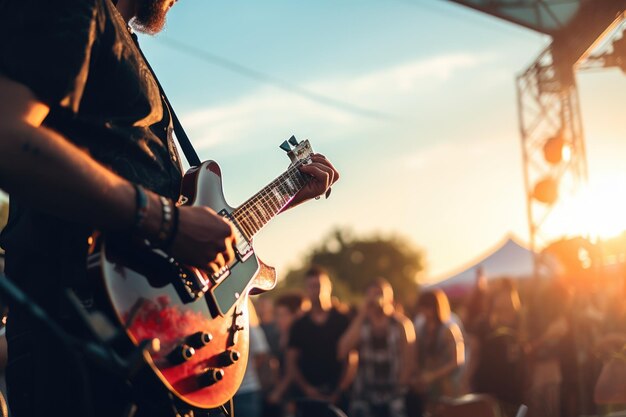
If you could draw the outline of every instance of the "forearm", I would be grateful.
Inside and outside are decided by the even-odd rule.
[[[415,366],[414,359],[415,355],[414,344],[412,343],[405,343],[402,350],[402,365],[400,370],[399,381],[400,386],[406,386],[410,384],[412,376],[414,375]]]
[[[273,391],[273,395],[275,395],[281,398],[283,397],[285,393],[293,382],[293,378],[290,374],[286,374],[280,381],[277,385]]]
[[[354,318],[347,330],[343,334],[339,341],[337,351],[338,360],[342,361],[346,359],[351,351],[357,348],[359,344],[361,328],[362,328],[364,320],[364,315],[360,313]]]
[[[339,393],[347,391],[351,385],[355,378],[357,373],[359,357],[357,351],[353,350],[349,352],[346,365],[337,389]]]
[[[295,384],[302,390],[305,392],[309,389],[314,388],[311,384],[310,385],[306,379],[299,370],[300,369],[295,369],[292,374],[292,379]]]
[[[134,223],[135,209],[135,193],[131,184],[98,163],[87,154],[53,131],[42,127],[35,127],[25,123],[17,123],[0,129],[0,187],[25,204],[67,220],[85,223],[107,230],[129,230]],[[154,195],[150,195],[152,210],[158,208],[158,201]],[[146,217],[152,219],[160,216],[156,213],[149,213],[155,215]]]
[[[438,368],[431,371],[430,373],[432,377],[433,380],[438,380],[447,376],[450,374],[459,367],[458,361],[454,360],[455,361],[451,361],[444,365]]]
[[[299,358],[299,350],[295,348],[289,348],[287,354],[287,374],[296,385],[302,390],[306,392],[307,389],[311,387],[301,373],[298,366]]]

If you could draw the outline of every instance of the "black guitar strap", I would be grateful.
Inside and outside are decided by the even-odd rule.
[[[159,89],[161,96],[169,110],[170,115],[173,125],[174,132],[182,150],[190,166],[200,166],[201,161],[190,140],[184,130],[179,120],[174,111],[173,107],[168,99],[162,86],[140,47],[138,43],[137,35],[131,31],[131,35],[147,67],[150,71]]]

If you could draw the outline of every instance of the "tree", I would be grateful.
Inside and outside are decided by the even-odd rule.
[[[418,273],[423,270],[423,263],[424,259],[421,251],[417,249],[406,239],[398,236],[384,237],[380,236],[356,237],[347,230],[338,229],[330,233],[319,246],[313,248],[306,257],[306,262],[303,268],[289,271],[285,279],[281,284],[279,289],[302,288],[302,278],[309,265],[314,264],[322,266],[329,271],[334,285],[334,293],[340,300],[354,303],[360,301],[368,284],[377,277],[384,277],[390,282],[394,289],[397,300],[410,308],[415,301],[417,290],[417,281]]]

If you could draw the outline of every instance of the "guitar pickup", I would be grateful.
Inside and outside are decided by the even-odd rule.
[[[216,273],[213,273],[211,276],[213,283],[217,284],[230,275],[230,270],[229,266],[226,266]]]
[[[244,262],[253,254],[253,250],[252,246],[245,235],[241,230],[237,223],[230,214],[230,213],[223,209],[218,214],[228,219],[234,226],[235,231],[235,235],[237,242],[234,248],[236,258],[240,262]],[[220,279],[224,279],[221,276]]]

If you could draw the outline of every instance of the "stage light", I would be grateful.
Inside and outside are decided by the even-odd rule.
[[[563,161],[568,161],[571,157],[571,149],[568,143],[564,139],[561,133],[547,139],[543,147],[543,152],[545,160],[549,163],[555,165],[560,163]]]
[[[533,198],[545,204],[552,205],[557,201],[558,197],[558,184],[556,180],[550,177],[547,177],[537,182],[534,188],[533,193]]]

